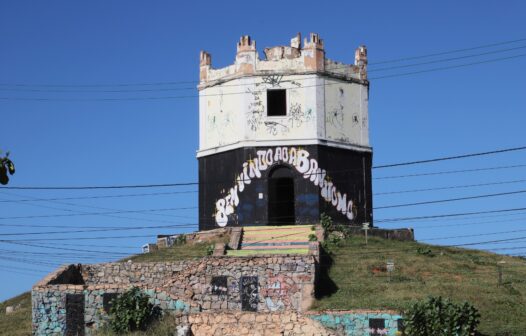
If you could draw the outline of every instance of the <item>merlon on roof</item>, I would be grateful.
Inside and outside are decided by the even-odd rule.
[[[300,32],[290,42],[290,46],[277,46],[264,49],[265,60],[260,60],[256,47],[256,41],[247,35],[241,37],[237,45],[237,51],[235,61],[232,65],[218,69],[212,67],[211,54],[205,51],[200,52],[200,84],[197,88],[201,89],[241,77],[274,74],[301,74],[316,73],[368,85],[367,76],[367,48],[363,45],[359,46],[355,52],[354,64],[347,64],[334,61],[325,57],[324,41],[315,33],[311,33],[309,39],[305,38],[302,45]]]

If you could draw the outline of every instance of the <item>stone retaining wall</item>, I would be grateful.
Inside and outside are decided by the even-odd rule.
[[[275,336],[279,335],[290,336],[336,336],[334,332],[324,327],[318,322],[300,314],[290,312],[272,313],[266,313],[262,314],[241,312],[231,312],[215,314],[208,313],[194,314],[188,316],[188,325],[193,335],[204,336],[211,336],[215,335],[228,336]]]
[[[258,312],[305,311],[311,304],[313,299],[316,268],[314,256],[306,255],[290,256],[214,257],[175,262],[131,263],[113,263],[86,265],[71,265],[65,266],[52,273],[34,286],[32,291],[33,319],[33,331],[39,335],[50,335],[56,332],[68,334],[72,328],[79,328],[80,324],[88,335],[91,328],[97,328],[107,317],[104,305],[105,300],[109,302],[111,294],[120,293],[134,286],[141,288],[150,298],[151,302],[167,311],[197,312],[216,311],[245,311]],[[68,283],[73,278],[75,284]]]
[[[353,310],[351,311],[328,311],[307,313],[310,318],[319,322],[324,326],[335,331],[340,335],[355,336],[387,335],[392,336],[401,335],[402,323],[402,317],[397,311],[359,310]]]

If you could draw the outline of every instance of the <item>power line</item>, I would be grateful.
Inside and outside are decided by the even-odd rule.
[[[493,59],[482,61],[462,64],[435,68],[404,73],[400,73],[391,75],[387,75],[376,77],[372,77],[368,80],[374,80],[390,78],[407,76],[425,73],[440,71],[453,69],[465,67],[482,64],[491,63],[513,59],[515,59],[526,56],[525,54],[512,55],[514,56],[505,57],[497,59]]]
[[[470,58],[499,53],[522,49],[526,48],[526,46],[520,46],[518,47],[491,51],[477,54],[467,55],[456,57],[436,60],[404,65],[390,67],[386,68],[372,69],[367,71],[368,73],[380,71],[389,71],[395,69],[413,67],[424,65],[439,63],[446,62],[463,59]]]
[[[426,58],[437,56],[468,51],[479,49],[483,49],[496,46],[515,43],[519,42],[526,41],[526,38],[519,39],[506,41],[490,44],[481,45],[473,47],[458,49],[456,49],[440,52],[428,54],[416,56],[407,57],[395,59],[381,61],[377,62],[369,63],[369,65],[373,65],[391,63],[401,62],[411,60]]]
[[[425,216],[407,217],[391,218],[376,220],[374,221],[379,223],[394,222],[425,219],[434,218],[457,217],[461,216],[481,214],[492,213],[509,212],[526,210],[526,208],[515,208],[513,209],[501,209],[485,211],[468,212],[460,213],[447,214],[431,215]]]
[[[171,221],[152,219],[132,217],[115,215],[109,214],[101,213],[98,215],[114,218],[125,219],[129,219],[137,221],[150,222],[156,221],[157,222],[172,223],[176,223]],[[102,210],[115,211],[125,211],[121,209],[116,209],[104,207],[93,206],[85,205],[81,205],[74,203],[59,201],[46,201],[48,202],[62,204],[69,206],[81,207],[86,208]],[[41,207],[70,212],[84,214],[87,215],[91,213],[83,211],[77,210],[51,207],[39,204],[27,203],[22,204],[27,205]],[[151,212],[147,214],[151,216],[151,215],[164,217],[170,217],[191,218],[187,216],[166,214],[162,214]],[[11,193],[3,192],[5,194],[23,197],[23,196]]]
[[[0,187],[0,189],[25,190],[81,190],[104,189],[122,189],[145,188],[172,187],[206,184],[202,182],[182,182],[178,183],[148,184],[120,185],[94,186],[45,186],[41,187],[31,186],[18,186]],[[374,166],[371,169],[379,169],[427,163],[467,158],[492,155],[510,152],[526,150],[526,145],[519,147],[508,148],[491,151],[472,153],[460,155],[434,158],[430,159],[397,163]],[[510,165],[494,167],[460,170],[446,171],[427,173],[406,175],[388,176],[373,178],[378,180],[383,179],[387,179],[409,177],[459,173],[479,171],[505,169],[526,167],[526,165]],[[360,171],[364,168],[357,168],[355,169],[345,169],[327,172],[329,174],[337,172]],[[207,184],[216,184],[227,181],[222,181],[215,181],[207,182]],[[301,175],[306,176],[318,174],[319,173],[303,174]],[[235,178],[232,182],[236,182]]]
[[[249,94],[245,91],[241,92],[235,92],[212,94],[186,95],[174,96],[161,96],[139,97],[99,98],[49,98],[37,97],[33,98],[27,97],[0,97],[0,100],[9,101],[51,101],[74,102],[83,102],[96,101],[100,102],[123,101],[149,101],[164,100],[179,99],[218,96]],[[369,78],[369,80],[374,80],[397,77],[402,77],[411,75],[445,70],[459,68],[481,64],[503,61],[525,57],[526,54],[519,54],[511,56],[498,58],[499,59],[491,59],[482,61],[450,66],[429,69],[383,76]],[[322,86],[339,85],[339,83],[326,83],[322,84],[318,84],[302,86],[301,88],[318,87]]]
[[[85,212],[80,213],[66,214],[44,215],[17,216],[7,217],[0,217],[0,220],[13,219],[24,219],[39,218],[62,217],[83,216],[104,215],[109,214],[132,213],[154,212],[159,211],[176,211],[181,210],[198,209],[194,206],[192,207],[165,208],[155,209],[128,210],[114,211],[106,212],[100,213],[102,212],[84,213]]]
[[[526,146],[520,146],[522,147],[509,148],[490,151],[484,152],[472,153],[460,155],[443,157],[436,158],[424,160],[413,161],[398,163],[381,165],[379,166],[374,166],[373,169],[391,168],[393,167],[413,165],[427,163],[442,161],[453,160],[473,157],[490,155],[503,153],[517,151],[522,151],[526,149]]]
[[[387,195],[395,194],[410,193],[443,190],[456,189],[476,187],[499,185],[509,184],[522,183],[526,182],[523,178],[522,180],[500,181],[496,182],[482,183],[476,184],[460,185],[440,187],[428,188],[414,189],[383,192],[378,193],[378,192],[374,193],[374,196]]]
[[[520,165],[512,165],[502,166],[490,167],[470,169],[456,170],[442,171],[427,173],[408,174],[402,175],[397,175],[378,177],[373,177],[373,180],[396,179],[401,178],[418,177],[425,176],[444,175],[451,174],[464,173],[484,171],[498,170],[507,169],[522,168],[526,167],[526,164],[522,164]]]
[[[106,228],[102,228],[83,230],[56,231],[34,232],[28,232],[6,233],[0,233],[0,236],[12,236],[35,235],[62,234],[80,233],[95,232],[125,231],[134,230],[156,229],[163,228],[193,228],[199,225],[196,223],[190,223],[186,224],[182,223],[178,225],[177,224],[171,225],[157,226],[135,227],[124,227]],[[25,227],[30,227],[29,225]]]
[[[149,196],[172,195],[179,194],[196,193],[199,191],[193,190],[186,191],[165,192],[153,193],[146,193],[132,194],[110,195],[91,196],[71,197],[66,197],[44,198],[21,199],[17,200],[0,200],[0,204],[1,203],[7,202],[12,203],[33,202],[46,201],[76,200],[96,199],[115,198],[140,197]],[[23,197],[21,194],[19,197]]]
[[[464,235],[452,236],[441,237],[431,238],[424,238],[420,240],[423,240],[429,241],[434,240],[443,240],[461,238],[468,238],[482,236],[496,235],[509,233],[526,232],[526,229],[522,229],[524,230],[519,230],[503,231],[487,233],[475,234]]]
[[[115,186],[117,185],[109,186],[86,186],[64,187],[10,187],[0,187],[0,189],[6,189],[29,190],[82,190],[105,189],[120,189],[143,188],[149,188],[170,187],[174,187],[194,185],[198,185],[198,182],[184,182],[182,183],[177,183],[155,184],[129,185],[123,185]]]
[[[479,222],[457,223],[453,224],[439,225],[433,225],[417,226],[418,230],[434,228],[454,227],[463,226],[479,225],[484,224],[505,223],[521,221],[525,221],[526,217],[520,217],[520,218],[501,220],[495,221],[497,220]],[[418,223],[413,223],[413,225],[416,224],[420,224]],[[472,219],[470,218],[463,218],[466,219]],[[425,240],[427,239],[423,239],[421,240]],[[516,213],[519,214],[521,213]]]
[[[101,90],[97,89],[94,90],[92,86],[90,90],[82,89],[70,89],[64,90],[64,88],[39,88],[39,89],[24,87],[20,88],[20,86],[12,85],[16,88],[1,88],[10,85],[0,84],[0,90],[6,91],[25,92],[47,92],[70,93],[109,93],[150,92],[195,90],[195,87],[181,87],[138,89],[110,89],[112,90],[105,89]],[[412,67],[431,64],[454,61],[455,60],[470,58],[493,54],[506,52],[526,48],[526,46],[520,46],[504,49],[494,50],[487,52],[437,60],[412,64],[376,69],[368,70],[368,72],[389,71],[394,69]],[[245,83],[241,84],[222,84],[221,87],[245,87],[255,85],[252,83]],[[347,65],[339,67],[333,67],[328,71],[331,71],[348,67]],[[309,78],[296,78],[295,81],[311,80]],[[199,83],[196,80],[195,83]]]
[[[71,238],[71,237],[64,238],[60,238],[52,237],[47,238],[13,239],[7,239],[1,240],[4,242],[22,242],[31,241],[29,242],[38,241],[70,241],[74,239],[75,241],[80,240],[96,240],[115,239],[119,239],[142,238],[151,238],[156,236],[156,234],[149,234],[147,235],[130,235],[108,236],[102,236],[88,237],[84,236]]]
[[[129,256],[128,252],[103,251],[99,251],[80,249],[73,249],[64,247],[46,246],[37,244],[33,244],[20,242],[14,242],[10,241],[0,240],[0,242],[10,244],[21,245],[23,246],[36,247],[48,249],[59,250],[78,252],[91,253],[109,254],[114,255],[118,255]]]
[[[196,80],[187,80],[185,81],[176,81],[154,82],[123,83],[103,84],[39,84],[17,83],[0,83],[0,86],[31,87],[70,88],[96,88],[101,87],[105,88],[118,87],[149,86],[169,86],[183,84],[196,84],[200,82]],[[379,64],[394,63],[412,60],[444,55],[493,47],[510,44],[526,41],[526,38],[504,41],[490,44],[486,44],[467,48],[449,50],[440,52],[422,55],[406,57],[376,62],[371,62],[367,65],[372,66]]]
[[[373,208],[374,210],[403,207],[414,206],[433,204],[449,202],[468,200],[484,198],[503,196],[513,195],[517,194],[526,193],[526,190],[517,190],[519,191],[506,192],[490,194],[478,195],[465,197],[436,200],[419,202],[399,204],[383,206]]]

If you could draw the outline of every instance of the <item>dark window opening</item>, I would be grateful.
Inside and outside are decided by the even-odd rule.
[[[212,294],[217,295],[227,295],[228,288],[227,287],[227,277],[225,276],[213,276],[211,282],[211,290]]]
[[[290,169],[285,167],[279,167],[270,174],[268,185],[268,225],[288,225],[295,224],[295,202],[294,181]]]
[[[404,320],[402,319],[398,319],[397,322],[397,327],[398,331],[403,332],[405,331],[405,327]]]
[[[240,287],[241,307],[242,311],[257,311],[259,301],[258,284],[258,276],[242,276],[240,280]]]
[[[84,336],[84,294],[66,294],[66,325],[65,336]]]
[[[287,108],[286,99],[286,90],[282,89],[277,90],[267,90],[267,116],[285,116]]]
[[[113,302],[112,301],[117,298],[118,294],[119,293],[104,293],[103,296],[103,308],[106,313],[109,313],[112,306],[113,306]]]
[[[373,318],[369,319],[369,326],[370,334],[371,336],[375,336],[384,335],[385,323],[385,319],[379,318]]]

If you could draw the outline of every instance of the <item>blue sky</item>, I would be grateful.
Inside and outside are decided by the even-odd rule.
[[[316,2],[276,1],[253,2],[95,1],[0,1],[0,149],[9,150],[18,170],[8,186],[61,186],[154,184],[197,181],[198,111],[196,84],[200,49],[210,51],[214,67],[226,66],[234,61],[236,43],[241,35],[250,34],[261,52],[267,46],[286,44],[297,33],[318,32],[324,40],[328,58],[351,63],[358,44],[368,45],[371,78],[509,57],[526,53],[526,40],[487,48],[401,62],[378,64],[373,63],[526,38],[525,4],[521,1],[435,1]],[[492,150],[526,145],[525,56],[448,70],[370,80],[370,130],[375,165]],[[38,279],[61,263],[113,260],[134,251],[160,233],[191,231],[196,227],[69,233],[44,233],[102,228],[195,224],[197,220],[197,195],[195,186],[172,188],[120,190],[49,191],[0,189],[0,201],[27,200],[23,202],[0,202],[0,239],[31,239],[22,243],[36,246],[0,242],[0,301],[29,289]],[[526,164],[525,150],[511,153],[374,171],[375,207],[513,191],[526,190],[524,167],[413,177],[381,179],[390,176],[520,165]],[[485,214],[466,218],[387,223],[383,227],[415,227],[417,239],[442,244],[457,244],[526,236],[523,212]],[[409,207],[378,209],[374,218],[381,219],[526,207],[525,194],[513,195]],[[421,66],[373,71],[378,69],[490,52],[496,53]],[[493,183],[510,182],[505,184],[394,194],[384,192]],[[485,249],[526,246],[520,241],[475,246]],[[114,213],[119,210],[161,209],[190,208],[142,213]],[[26,201],[37,198],[62,198],[54,201]],[[524,254],[525,250],[499,250],[499,252]],[[472,236],[439,240],[429,239],[461,235]],[[106,238],[120,235],[145,237]],[[131,85],[173,82],[177,84]],[[476,236],[505,231],[517,232]],[[96,211],[105,215],[87,215]],[[102,239],[80,240],[75,237]]]

